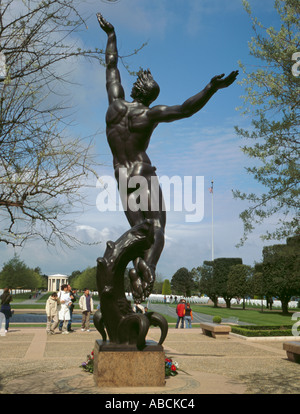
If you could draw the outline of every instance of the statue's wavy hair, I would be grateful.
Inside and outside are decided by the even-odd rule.
[[[153,77],[149,69],[145,70],[141,70],[138,72],[138,76],[137,80],[133,85],[131,96],[132,98],[137,100],[138,101],[142,101],[146,98],[150,98],[151,100],[155,100],[158,95],[160,90],[159,86],[153,78]]]

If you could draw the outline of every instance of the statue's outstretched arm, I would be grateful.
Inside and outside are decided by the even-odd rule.
[[[99,22],[101,28],[104,30],[108,37],[106,51],[105,55],[106,59],[106,85],[109,101],[110,104],[116,99],[124,99],[124,92],[123,88],[121,84],[121,79],[120,74],[118,68],[118,56],[117,43],[115,31],[113,25],[105,20],[101,14],[97,12],[97,18]]]
[[[230,86],[235,80],[238,74],[238,71],[234,71],[224,79],[224,74],[213,77],[210,82],[202,91],[188,99],[181,105],[169,106],[158,105],[150,109],[147,113],[149,119],[154,122],[170,122],[181,119],[189,117],[193,115],[203,108],[212,96],[220,89]]]

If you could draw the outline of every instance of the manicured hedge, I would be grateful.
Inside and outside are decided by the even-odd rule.
[[[290,326],[254,326],[246,325],[244,326],[232,326],[231,329],[232,332],[241,335],[249,337],[259,337],[280,336],[293,336],[292,333],[292,325]]]

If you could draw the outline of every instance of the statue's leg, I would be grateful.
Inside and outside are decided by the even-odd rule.
[[[164,246],[164,229],[159,226],[154,226],[154,242],[149,249],[145,250],[144,254],[140,255],[134,262],[134,268],[130,270],[129,275],[133,292],[133,296],[136,302],[141,302],[145,299],[151,294],[156,277],[156,266],[159,259]]]
[[[129,222],[132,227],[143,222],[144,220],[149,219],[154,222],[154,241],[151,247],[148,249],[134,261],[134,269],[130,270],[129,275],[133,292],[133,296],[136,302],[140,302],[149,296],[153,288],[156,276],[155,273],[157,264],[164,246],[164,231],[166,223],[166,214],[164,206],[164,202],[162,192],[155,173],[153,167],[150,175],[144,175],[149,185],[145,189],[146,193],[142,195],[135,191],[127,193],[127,205],[125,210],[125,214]],[[138,206],[140,204],[140,209],[134,210],[130,209],[130,206]],[[153,181],[157,182],[152,189]],[[142,209],[146,203],[148,208]],[[144,203],[140,201],[143,197]],[[147,203],[144,202],[147,198]]]
[[[151,196],[152,200],[152,210],[144,212],[145,218],[153,221],[154,225],[154,241],[150,248],[146,250],[143,256],[144,261],[146,262],[152,274],[152,279],[148,282],[153,284],[155,280],[155,270],[163,249],[164,248],[165,238],[166,214],[164,202],[162,193],[161,189],[158,185],[155,192],[154,190],[149,197]],[[155,198],[156,202],[153,202],[153,198]]]

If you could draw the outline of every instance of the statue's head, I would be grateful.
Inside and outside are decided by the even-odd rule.
[[[159,94],[160,90],[159,86],[153,78],[151,73],[149,69],[148,70],[142,71],[142,70],[138,73],[138,77],[132,88],[131,97],[135,100],[142,103],[148,107],[153,101],[155,101]]]

